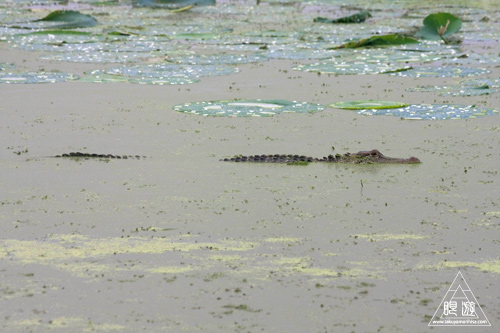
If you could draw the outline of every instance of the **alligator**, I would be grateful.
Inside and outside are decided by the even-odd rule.
[[[331,155],[321,158],[316,158],[303,155],[282,155],[278,154],[270,155],[262,155],[236,156],[232,158],[227,158],[221,159],[221,161],[234,162],[274,163],[286,163],[290,164],[297,163],[323,162],[330,163],[359,164],[413,164],[422,163],[417,157],[403,158],[399,158],[387,157],[374,148],[373,150],[367,151],[361,151],[354,154],[350,153]],[[133,155],[124,155],[102,154],[74,152],[53,156],[57,158],[67,158],[88,159],[92,158],[105,159],[143,159],[147,156]]]
[[[278,154],[272,155],[260,155],[240,156],[236,156],[232,158],[227,158],[221,159],[221,161],[232,162],[276,163],[299,164],[306,164],[310,162],[342,163],[353,164],[413,164],[422,163],[417,157],[403,158],[399,158],[387,157],[375,149],[368,151],[361,151],[354,154],[350,153],[331,155],[321,158],[317,158],[301,155],[282,155]]]
[[[69,152],[71,153],[67,153],[59,155],[54,156],[54,157],[59,158],[69,158],[88,159],[92,158],[105,159],[142,159],[146,158],[146,156],[134,155],[123,155],[101,154],[89,153],[75,152]]]

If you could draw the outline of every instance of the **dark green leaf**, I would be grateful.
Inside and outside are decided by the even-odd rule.
[[[447,13],[438,13],[429,15],[424,19],[423,23],[424,25],[421,29],[416,35],[429,40],[437,40],[442,39],[446,42],[446,38],[458,31],[461,27],[462,21],[454,15]]]
[[[346,43],[339,46],[334,47],[334,49],[349,48],[353,48],[371,46],[387,46],[408,44],[412,44],[419,43],[416,39],[410,37],[404,36],[397,34],[393,34],[389,35],[373,36],[372,37]]]
[[[173,9],[177,9],[192,5],[200,6],[204,6],[215,5],[216,1],[214,0],[132,0],[132,5],[135,7],[149,7],[160,8]]]
[[[362,12],[348,16],[336,19],[331,19],[320,17],[315,18],[313,22],[326,23],[359,23],[363,22],[368,18],[373,16],[367,11],[360,11]]]
[[[97,20],[93,17],[89,15],[83,14],[77,11],[67,10],[59,10],[52,12],[44,18],[34,21],[35,22],[62,22],[64,23],[52,25],[48,28],[53,29],[70,29],[75,28],[90,27],[94,26],[98,24]]]

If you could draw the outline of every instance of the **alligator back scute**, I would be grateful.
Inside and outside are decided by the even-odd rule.
[[[134,155],[124,155],[102,154],[90,153],[74,152],[69,152],[71,153],[67,153],[59,155],[54,156],[54,157],[59,158],[76,158],[89,159],[93,158],[100,159],[142,159],[146,158],[146,156]]]

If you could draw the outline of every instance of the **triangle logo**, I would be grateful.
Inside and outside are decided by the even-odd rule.
[[[429,323],[428,326],[491,326],[490,323],[464,278],[461,272],[459,271]]]

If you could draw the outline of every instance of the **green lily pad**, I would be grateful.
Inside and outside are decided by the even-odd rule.
[[[451,85],[447,86],[421,86],[414,88],[409,88],[405,91],[414,92],[440,92],[440,96],[477,96],[493,94],[498,92],[500,90],[492,88],[488,85],[477,86],[457,85]]]
[[[80,63],[119,63],[136,62],[142,60],[144,57],[144,53],[124,52],[101,52],[97,51],[86,53],[83,51],[80,52],[76,51],[74,52],[69,52],[65,53],[42,56],[41,59],[54,61],[58,61]]]
[[[127,82],[137,84],[160,85],[179,85],[190,84],[194,83],[199,82],[199,79],[193,78],[183,75],[177,75],[177,76],[166,74],[168,75],[153,77],[144,76],[142,77],[132,77],[120,75],[116,75],[108,74],[99,70],[98,70],[87,73],[92,76],[83,77],[79,79],[80,82],[101,83],[108,83]]]
[[[15,68],[15,65],[8,63],[0,63],[0,71],[4,71],[3,70]]]
[[[180,64],[201,65],[209,64],[213,65],[230,64],[237,64],[252,63],[267,60],[267,58],[261,55],[231,54],[221,54],[219,55],[186,55],[174,57],[170,57],[167,59],[171,62]]]
[[[128,82],[142,84],[167,85],[188,84],[199,82],[199,77],[211,76],[230,75],[238,72],[237,68],[231,66],[219,65],[190,65],[168,64],[154,64],[156,65],[138,66],[124,66],[111,68],[104,70],[98,70],[85,73],[91,77],[82,78],[80,81],[101,83],[114,82]]]
[[[220,101],[197,102],[178,105],[172,107],[175,111],[206,116],[244,117],[267,117],[282,113],[310,113],[322,111],[325,107],[321,105],[302,102],[279,100],[242,100]]]
[[[419,67],[416,67],[410,70],[403,72],[399,72],[391,74],[404,77],[464,77],[480,75],[487,74],[491,72],[487,69],[467,67],[449,66],[438,67],[430,66],[423,66]]]
[[[436,86],[421,86],[414,88],[409,88],[405,91],[416,92],[440,92],[440,96],[478,96],[492,94],[499,92],[500,84],[500,79],[483,79],[477,78],[475,79],[469,79],[460,81],[458,85]]]
[[[372,36],[372,37],[350,42],[334,47],[332,49],[350,48],[354,48],[372,46],[388,46],[410,44],[416,44],[420,42],[413,38],[397,34],[389,34],[391,35]]]
[[[363,22],[368,18],[373,16],[367,11],[359,11],[361,12],[352,15],[336,19],[330,19],[322,17],[318,17],[313,20],[314,22],[323,23],[361,23]]]
[[[292,68],[297,70],[330,74],[348,74],[352,75],[359,74],[373,74],[390,73],[409,70],[411,66],[395,66],[387,64],[377,63],[366,63],[359,61],[361,62],[354,62],[350,63],[342,62],[329,62],[319,63],[300,65]]]
[[[77,11],[69,10],[59,10],[52,12],[42,19],[36,20],[33,22],[54,22],[57,24],[52,24],[47,27],[53,29],[68,29],[90,27],[96,26],[98,23],[96,19],[90,15],[83,14]]]
[[[476,78],[474,79],[468,79],[460,81],[459,83],[465,86],[474,87],[482,87],[487,86],[491,88],[500,88],[500,79],[492,79],[480,78]]]
[[[380,49],[370,48],[362,48],[354,51],[353,53],[346,57],[342,57],[343,60],[368,62],[371,63],[413,63],[418,62],[423,63],[436,61],[442,58],[440,55],[434,53],[389,49],[384,48]]]
[[[192,5],[199,6],[206,6],[215,5],[216,1],[214,0],[132,0],[132,5],[135,7],[149,7],[158,8],[177,9]]]
[[[47,83],[51,83],[60,82],[77,79],[78,77],[74,75],[66,73],[49,73],[41,72],[39,73],[0,73],[0,83],[15,84],[24,84]]]
[[[356,111],[356,113],[366,115],[387,115],[399,117],[403,119],[418,120],[436,120],[459,119],[477,118],[478,117],[499,114],[498,110],[486,108],[480,108],[473,106],[442,104],[415,104],[403,108],[391,109],[368,109]]]
[[[135,78],[139,77],[144,78],[164,78],[168,76],[174,76],[185,77],[193,79],[206,76],[218,76],[234,74],[238,72],[237,67],[222,65],[189,65],[167,64],[154,64],[156,65],[138,66],[125,66],[112,68],[105,70],[105,73],[113,75],[121,75]]]
[[[404,107],[410,104],[399,102],[390,101],[372,100],[367,100],[365,101],[350,101],[338,102],[328,105],[328,106],[336,108],[353,110],[368,109],[386,109],[399,108]]]
[[[332,50],[328,50],[321,48],[313,48],[306,45],[302,46],[293,44],[289,45],[269,45],[266,49],[266,53],[263,54],[268,58],[273,59],[282,59],[301,60],[312,59],[323,60],[330,59],[336,55],[338,51]]]
[[[438,40],[442,39],[447,43],[446,39],[451,35],[459,30],[461,26],[462,22],[459,18],[449,13],[437,13],[429,15],[424,19],[423,23],[424,25],[421,29],[416,35],[429,40]]]

